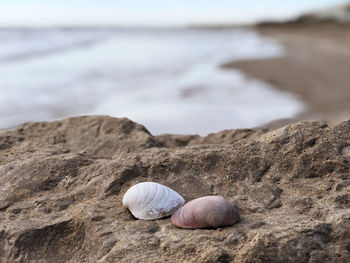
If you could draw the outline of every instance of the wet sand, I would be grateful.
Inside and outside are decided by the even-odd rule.
[[[342,120],[350,118],[350,25],[322,24],[315,24],[313,25],[277,25],[260,27],[256,27],[257,32],[264,36],[273,38],[280,42],[285,48],[287,53],[285,57],[270,59],[251,60],[247,61],[229,62],[222,66],[226,68],[233,68],[241,70],[251,77],[263,80],[274,85],[276,88],[293,93],[299,97],[306,105],[306,110],[293,120],[324,120],[330,123],[336,123]]]

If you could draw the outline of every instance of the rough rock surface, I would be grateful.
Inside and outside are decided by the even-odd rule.
[[[332,128],[323,123],[315,122],[296,123],[274,130],[228,130],[205,137],[173,135],[152,136],[144,127],[129,120],[106,117],[76,117],[60,121],[25,124],[14,130],[0,132],[0,262],[350,262],[350,120]],[[180,193],[187,200],[206,195],[221,195],[239,208],[242,220],[233,226],[215,229],[190,230],[177,228],[171,224],[169,218],[155,221],[136,220],[121,204],[122,196],[130,186],[143,181],[155,181],[168,186]]]

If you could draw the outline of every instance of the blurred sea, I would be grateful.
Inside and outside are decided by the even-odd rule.
[[[247,77],[239,71],[221,69],[219,65],[228,61],[275,57],[283,55],[283,48],[272,40],[263,38],[251,31],[241,29],[219,30],[197,30],[193,29],[151,30],[104,29],[92,30],[11,30],[0,30],[0,128],[13,127],[24,122],[52,120],[74,115],[99,114],[120,117],[127,117],[144,125],[154,134],[167,133],[197,133],[202,135],[224,129],[254,127],[275,119],[293,117],[301,111],[303,106],[293,95],[278,91],[268,84]]]

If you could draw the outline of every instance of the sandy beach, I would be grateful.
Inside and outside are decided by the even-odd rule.
[[[226,68],[233,68],[241,70],[249,76],[265,81],[272,84],[278,89],[285,91],[291,92],[298,96],[306,105],[305,111],[292,120],[324,120],[330,123],[336,123],[349,117],[350,113],[350,25],[329,24],[323,23],[322,24],[284,25],[256,26],[256,31],[263,36],[274,38],[285,47],[287,55],[281,58],[228,62],[222,66]]]

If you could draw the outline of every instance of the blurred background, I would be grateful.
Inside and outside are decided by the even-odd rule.
[[[94,0],[57,1],[41,0],[1,0],[0,8],[0,129],[12,128],[24,122],[54,120],[69,116],[98,114],[129,118],[146,126],[152,134],[171,133],[188,133],[204,135],[226,129],[245,128],[302,120],[319,119],[334,122],[347,118],[350,109],[350,1],[334,0],[258,0],[244,1],[228,0],[130,1]]]

